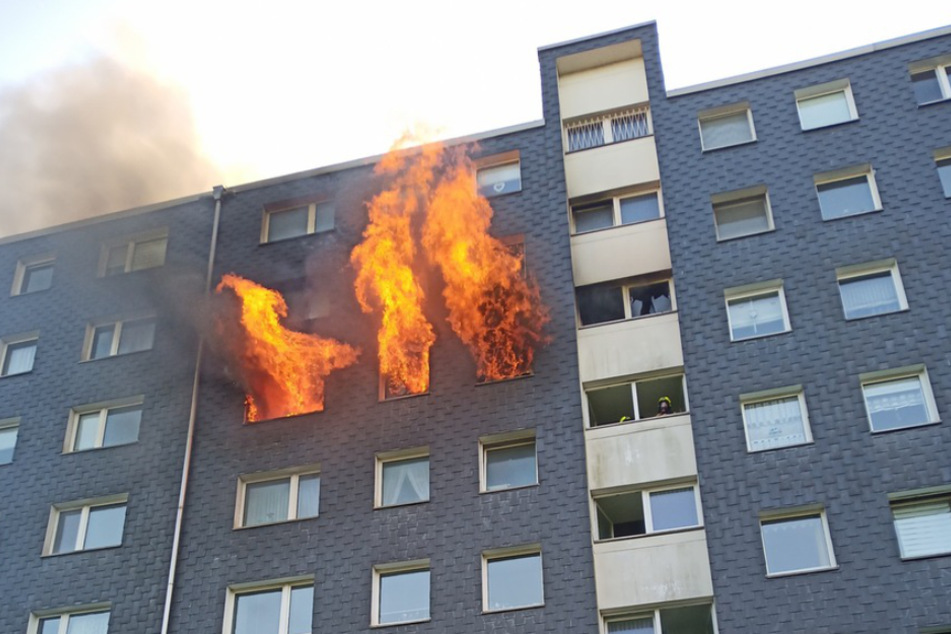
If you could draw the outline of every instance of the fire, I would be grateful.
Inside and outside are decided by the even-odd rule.
[[[530,372],[536,347],[548,340],[541,330],[549,320],[547,308],[541,303],[538,286],[523,275],[521,257],[488,233],[493,213],[490,203],[477,193],[475,169],[463,153],[447,157],[445,170],[433,193],[423,230],[422,242],[430,261],[440,269],[445,282],[444,296],[453,330],[468,347],[475,360],[480,378],[486,380],[507,379]]]
[[[369,224],[364,233],[364,240],[351,252],[351,261],[357,271],[354,288],[362,310],[367,313],[378,311],[381,315],[377,338],[380,372],[387,382],[388,390],[396,392],[422,393],[429,389],[429,353],[436,338],[433,329],[423,312],[424,293],[414,271],[416,252],[412,229],[414,217],[424,205],[432,183],[441,148],[434,146],[426,146],[411,158],[393,151],[378,164],[376,172],[392,177],[390,186],[368,202]]]
[[[215,290],[220,293],[229,288],[238,297],[241,314],[237,342],[227,342],[236,346],[240,364],[240,374],[246,389],[247,421],[253,422],[324,410],[324,380],[333,370],[346,367],[356,362],[360,350],[335,340],[289,330],[281,325],[281,320],[287,316],[287,305],[280,293],[233,274],[226,274]]]

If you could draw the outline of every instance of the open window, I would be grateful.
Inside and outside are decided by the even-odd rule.
[[[672,280],[665,277],[647,276],[629,280],[604,283],[577,287],[576,292],[579,319],[582,326],[586,326],[630,319],[669,312],[675,309],[672,290],[673,284]]]
[[[650,376],[618,384],[586,388],[585,393],[588,406],[589,426],[593,427],[620,422],[643,420],[668,415],[661,410],[661,401],[669,400],[670,415],[688,411],[684,383],[684,377],[681,373],[672,375]]]
[[[594,498],[597,511],[598,531],[598,538],[604,540],[692,528],[700,526],[699,499],[696,486],[691,484],[667,488],[600,495]]]

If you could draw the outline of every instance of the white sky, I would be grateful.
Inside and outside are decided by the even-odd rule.
[[[226,186],[384,152],[406,127],[421,122],[450,138],[542,118],[536,48],[656,19],[658,25],[662,59],[668,89],[757,70],[951,24],[951,3],[919,0],[868,3],[803,0],[788,3],[739,0],[696,2],[669,0],[663,2],[482,0],[468,3],[422,0],[305,1],[279,0],[243,4],[218,0],[47,0],[0,0],[0,88],[25,80],[43,70],[102,51],[186,87],[206,153],[226,170]]]

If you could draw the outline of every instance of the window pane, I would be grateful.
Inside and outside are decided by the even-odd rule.
[[[661,624],[661,631],[665,634],[714,634],[710,605],[701,605],[660,610]]]
[[[0,429],[0,464],[8,464],[12,462],[14,454],[18,432],[18,427],[14,426]]]
[[[5,376],[29,372],[33,369],[37,344],[36,341],[25,341],[27,342],[12,343],[6,345],[5,357],[3,363],[2,371],[0,375]]]
[[[867,176],[860,176],[830,183],[817,184],[817,190],[822,218],[828,220],[873,211],[876,207]]]
[[[796,396],[743,405],[750,450],[756,451],[807,443],[800,399]]]
[[[543,604],[542,570],[540,554],[522,556],[487,561],[488,610],[497,610]]]
[[[268,216],[268,241],[274,241],[292,237],[306,235],[308,224],[309,209],[305,206],[300,208],[277,212],[271,212]]]
[[[295,587],[291,590],[289,623],[288,634],[311,634],[312,630],[314,587],[312,585],[308,586]]]
[[[138,440],[142,411],[139,405],[130,407],[110,409],[107,414],[103,446],[112,446],[133,443]]]
[[[670,413],[684,412],[687,410],[683,387],[683,375],[638,381],[636,384],[639,418],[644,419],[664,415],[660,410],[660,400],[665,399],[670,399]]]
[[[120,274],[125,272],[126,260],[129,246],[127,243],[109,248],[107,258],[105,274],[108,275]]]
[[[738,340],[769,335],[784,332],[786,327],[778,291],[766,295],[735,300],[731,300],[728,305],[733,340]]]
[[[151,318],[126,322],[122,326],[121,335],[118,350],[118,354],[124,354],[151,349],[153,345],[155,328],[155,320]]]
[[[829,567],[831,562],[821,518],[816,516],[765,522],[761,525],[768,572],[772,574]]]
[[[393,623],[428,619],[430,615],[429,605],[430,601],[430,570],[426,570],[380,575],[379,623]]]
[[[24,271],[24,276],[21,288],[21,293],[30,293],[49,289],[51,287],[53,272],[53,263],[27,266]]]
[[[298,494],[297,517],[300,518],[318,517],[319,508],[320,476],[315,474],[300,476],[298,482]]]
[[[135,271],[150,268],[161,266],[164,264],[167,244],[167,238],[163,237],[156,239],[142,242],[138,242],[133,245],[133,253],[132,266],[131,270]]]
[[[608,634],[654,634],[655,630],[654,625],[654,620],[652,616],[646,616],[641,618],[631,619],[626,619],[622,621],[615,621],[607,623],[607,630]]]
[[[900,379],[863,386],[866,404],[874,431],[880,431],[924,424],[930,422],[930,416],[919,376]]]
[[[234,634],[279,634],[282,591],[278,590],[251,594],[237,595],[235,603]]]
[[[697,516],[695,494],[692,486],[680,489],[650,493],[650,501],[652,517],[652,530],[657,531],[695,526],[699,524]]]
[[[39,634],[59,634],[59,628],[61,617],[56,617],[41,619],[39,626]]]
[[[408,460],[393,461],[383,463],[382,468],[383,485],[382,492],[382,502],[384,506],[388,505],[405,504],[429,500],[429,457],[422,457]]]
[[[247,484],[245,492],[245,517],[244,526],[250,526],[274,522],[286,521],[289,507],[289,495],[290,483],[289,479],[282,480]]]
[[[798,100],[798,106],[803,129],[810,129],[848,121],[852,119],[845,90],[836,92]]]
[[[942,100],[943,96],[936,72],[934,69],[913,74],[911,78],[917,103],[920,105]]]
[[[936,166],[945,197],[951,197],[951,159],[944,159],[937,161]]]
[[[729,146],[752,141],[753,137],[747,111],[742,111],[719,117],[700,120],[700,126],[704,149],[711,149]]]
[[[644,511],[642,491],[626,493],[602,497],[596,499],[599,523],[599,539],[610,539],[645,534],[647,530]]]
[[[74,446],[75,451],[85,450],[95,448],[98,435],[100,416],[100,411],[86,413],[78,416],[76,435]]]
[[[57,553],[71,552],[75,550],[79,527],[82,511],[78,509],[70,511],[63,511],[58,514],[58,522],[52,552]]]
[[[94,613],[77,615],[70,615],[68,623],[67,634],[107,634],[110,615],[109,612]]]
[[[666,312],[671,310],[669,282],[660,282],[660,283],[637,287],[629,287],[629,294],[631,305],[631,316],[636,317]]]
[[[582,206],[573,208],[573,213],[576,233],[580,233],[609,227],[613,226],[614,222],[613,202],[608,202],[595,205]]]
[[[537,484],[535,442],[528,444],[486,450],[486,490],[502,489],[528,485]]]
[[[90,549],[121,545],[126,510],[126,506],[123,504],[113,506],[95,507],[90,509],[84,549]]]
[[[624,418],[632,421],[635,417],[632,389],[630,384],[622,385],[588,391],[587,396],[589,411],[590,426],[595,426],[619,422]]]
[[[936,554],[951,553],[951,507],[948,500],[933,501],[893,507],[893,511],[895,527],[899,542],[902,557],[916,557]]]
[[[328,203],[316,204],[315,232],[323,232],[333,230],[335,225],[335,211],[333,205]]]
[[[838,284],[846,318],[851,319],[899,311],[901,307],[893,276],[889,271],[840,280]]]
[[[621,224],[628,224],[637,223],[656,219],[660,217],[660,210],[658,196],[656,192],[648,195],[625,198],[620,200]]]
[[[90,359],[98,359],[107,357],[111,355],[113,338],[115,329],[115,324],[100,326],[94,329],[90,353]]]
[[[521,187],[520,172],[520,162],[482,168],[477,171],[477,181],[479,194],[486,197],[490,197],[520,191]]]
[[[757,197],[757,198],[728,203],[718,204],[714,206],[715,219],[718,239],[723,240],[768,231],[770,227],[765,197]]]
[[[579,314],[582,325],[588,325],[624,319],[625,315],[623,291],[621,286],[613,286],[598,285],[577,288],[577,299]]]

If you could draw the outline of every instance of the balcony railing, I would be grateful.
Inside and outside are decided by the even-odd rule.
[[[580,120],[565,124],[565,142],[568,152],[583,150],[651,135],[652,133],[648,106],[639,107],[586,119]]]

